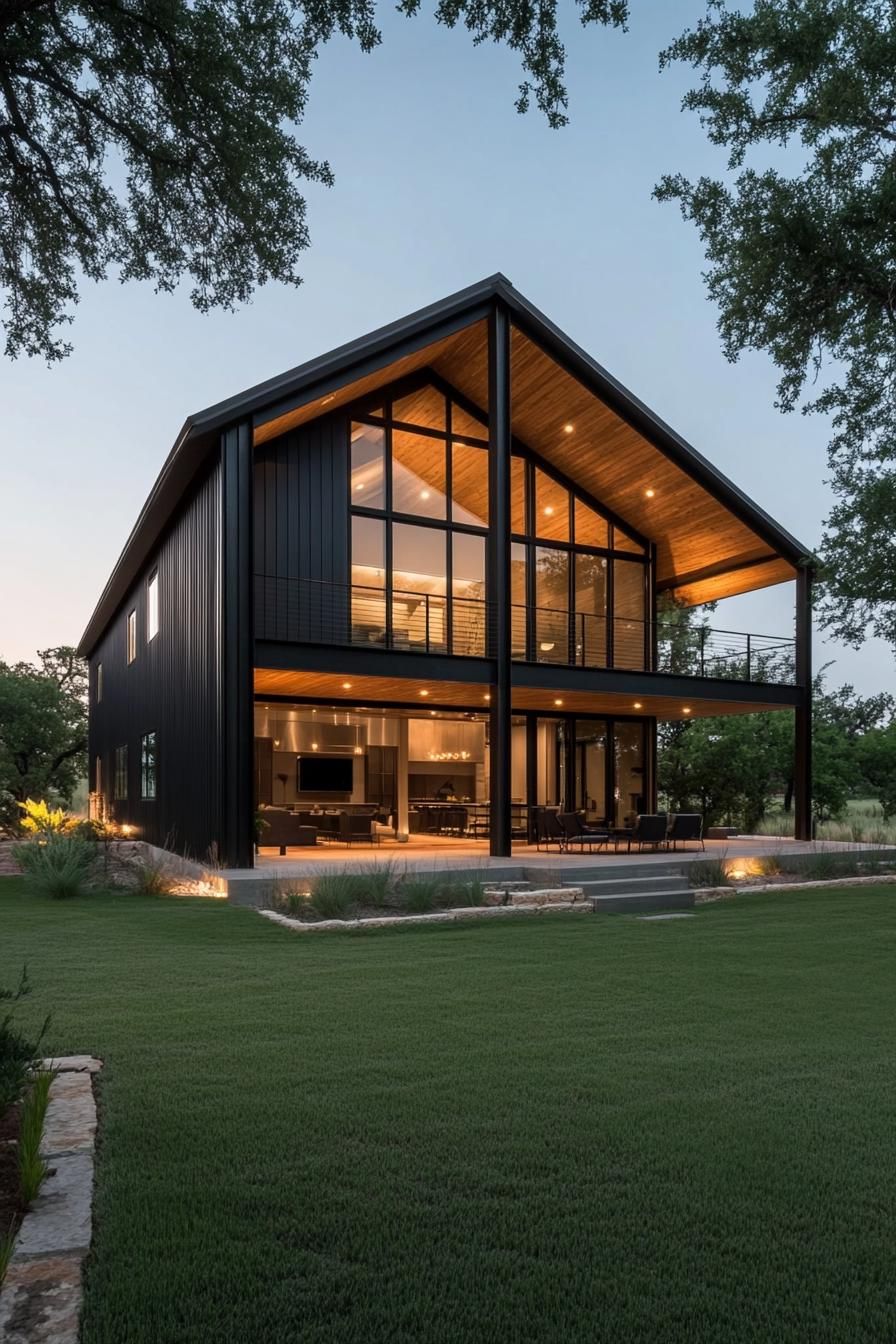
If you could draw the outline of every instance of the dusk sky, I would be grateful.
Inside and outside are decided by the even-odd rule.
[[[199,315],[184,290],[170,297],[114,280],[85,287],[71,332],[75,354],[52,370],[33,360],[0,363],[0,396],[4,408],[0,588],[0,658],[31,659],[38,647],[76,642],[185,416],[497,271],[808,546],[818,546],[827,509],[825,422],[774,410],[775,371],[766,356],[753,355],[732,366],[720,354],[715,312],[704,294],[700,241],[674,208],[653,202],[650,191],[664,171],[719,172],[725,161],[707,144],[694,116],[678,111],[688,72],[658,73],[657,51],[705,10],[702,3],[635,0],[628,34],[568,26],[571,125],[551,132],[536,111],[522,118],[513,110],[520,68],[503,48],[474,47],[467,34],[381,10],[384,45],[368,57],[343,40],[328,47],[317,64],[302,140],[313,155],[330,159],[337,185],[308,191],[312,248],[304,255],[302,288],[268,287],[237,314]],[[785,635],[792,633],[793,584],[722,603],[711,620],[718,627]],[[830,682],[852,681],[864,693],[893,687],[893,660],[884,644],[869,641],[859,653],[817,640],[816,662],[835,660]]]

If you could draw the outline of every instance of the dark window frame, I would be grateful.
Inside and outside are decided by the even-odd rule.
[[[112,795],[114,801],[128,801],[128,745],[124,744],[114,748],[113,765],[113,786]]]
[[[158,794],[158,743],[156,730],[152,730],[141,735],[140,756],[140,789],[141,801],[156,801]],[[151,791],[147,784],[151,781]],[[149,753],[151,744],[151,762]]]
[[[137,609],[135,605],[127,614],[126,623],[126,661],[128,666],[134,663],[137,657]]]

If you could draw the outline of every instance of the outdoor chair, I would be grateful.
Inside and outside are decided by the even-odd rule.
[[[580,848],[607,845],[610,838],[609,831],[586,827],[578,813],[560,813],[557,819],[565,837],[565,846],[567,850],[572,846],[579,846]]]
[[[281,856],[285,856],[287,847],[308,846],[316,843],[317,832],[315,827],[302,824],[301,817],[282,808],[266,807],[261,812],[265,825],[259,839],[259,848],[270,847],[278,847]]]
[[[566,843],[566,833],[561,825],[556,812],[550,809],[540,808],[535,811],[534,822],[536,841],[536,846],[539,850],[543,844],[548,849],[552,844],[556,844],[559,850],[564,850]]]
[[[348,844],[359,843],[375,844],[379,842],[379,835],[375,832],[373,814],[350,814],[344,812],[340,814],[339,839]]]
[[[700,842],[701,847],[705,852],[705,843],[703,839],[703,817],[699,814],[674,814],[670,817],[666,840],[674,851],[679,843],[685,844],[690,841]]]
[[[628,849],[630,853],[633,844],[637,844],[642,851],[645,845],[650,845],[657,849],[666,845],[668,821],[666,813],[658,814],[639,814],[636,819],[635,824],[628,839]]]

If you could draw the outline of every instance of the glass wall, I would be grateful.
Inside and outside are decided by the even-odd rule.
[[[528,565],[529,585],[513,582],[513,655],[534,661],[594,667],[613,666],[643,668],[649,665],[649,558],[646,547],[610,521],[571,489],[530,460],[516,454],[512,459],[511,508],[515,566],[520,572]]]
[[[369,642],[394,648],[484,656],[486,652],[486,538],[489,519],[488,458],[485,428],[433,386],[426,385],[380,405],[353,423],[351,437],[350,505],[351,509],[352,642]]]

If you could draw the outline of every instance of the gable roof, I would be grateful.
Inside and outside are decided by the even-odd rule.
[[[695,481],[703,498],[737,521],[724,554],[711,564],[690,568],[684,555],[668,555],[658,573],[659,585],[694,603],[792,578],[796,567],[810,562],[811,552],[549,320],[499,273],[186,418],[82,636],[79,652],[89,654],[114,615],[222,431],[236,421],[251,419],[256,444],[417,369],[432,367],[477,404],[484,407],[483,358],[473,339],[483,345],[486,319],[496,302],[504,305],[523,340],[514,343],[513,362],[528,363],[530,383],[526,389],[515,367],[512,373],[513,432],[560,467],[562,454],[537,440],[546,405],[555,404],[557,414],[591,424],[591,435],[581,435],[577,470],[592,470],[595,443],[615,442],[614,458],[630,475],[629,512],[643,503],[638,494],[645,469],[652,480],[661,460],[667,464],[664,489],[680,497],[682,480]],[[556,370],[556,390],[549,399],[543,391],[549,367]],[[649,518],[630,517],[633,527],[650,536]],[[695,525],[694,506],[681,496],[677,505]],[[594,482],[606,492],[611,487],[597,470]],[[740,572],[739,587],[718,582]],[[625,518],[629,514],[610,498],[606,502]],[[714,527],[712,516],[703,518],[704,530]],[[637,448],[642,452],[637,464],[631,459]]]

